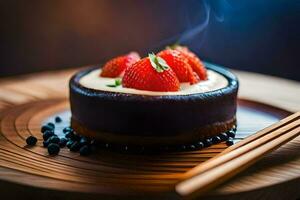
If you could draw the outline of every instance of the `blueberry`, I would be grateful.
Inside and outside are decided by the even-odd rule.
[[[49,143],[49,140],[45,141],[43,141],[43,145],[44,147],[48,147]]]
[[[122,148],[124,151],[128,151],[128,146],[127,145],[123,145]],[[95,150],[95,146],[93,145],[90,146],[91,152],[94,152]]]
[[[66,144],[67,147],[70,148],[71,148],[71,147],[74,142],[71,140],[69,140]]]
[[[212,142],[210,138],[206,138],[208,139],[203,140],[204,147],[208,147],[212,145]]]
[[[63,129],[63,133],[72,132],[73,132],[73,129],[70,127],[66,127]]]
[[[49,140],[47,139],[54,135],[54,133],[55,132],[48,130],[44,132],[43,137],[44,140]]]
[[[199,141],[201,142],[199,142],[194,145],[198,148],[203,148],[204,146],[203,142]]]
[[[53,128],[51,126],[47,125],[43,125],[41,128],[41,132],[43,133],[48,130],[51,131],[53,131]]]
[[[229,138],[227,134],[226,133],[222,133],[218,136],[224,141],[225,141]]]
[[[229,138],[226,142],[226,145],[229,146],[233,145],[234,143],[233,138]]]
[[[74,132],[67,132],[65,136],[65,138],[72,138],[74,134],[72,133]]]
[[[50,144],[51,143],[59,144],[60,140],[59,137],[58,137],[55,135],[52,136],[48,139]]]
[[[184,146],[185,150],[192,150],[196,147],[193,145],[187,144],[189,145],[184,145],[185,147]]]
[[[88,139],[85,137],[81,137],[80,141],[79,142],[81,146],[86,145],[90,143]]]
[[[234,132],[237,130],[237,126],[235,124],[232,129]]]
[[[33,136],[28,136],[30,137],[27,137],[26,141],[27,145],[34,146],[37,142],[37,138]]]
[[[66,132],[66,133],[65,137],[68,138],[69,138],[75,141],[80,141],[81,137],[81,136],[76,134],[73,132]]]
[[[90,143],[93,145],[97,145],[96,146],[100,144],[101,144],[101,142],[97,140],[93,139],[93,141],[92,139]]]
[[[70,150],[70,151],[74,151],[75,152],[79,150],[80,149],[80,145],[79,142],[76,141],[71,145]]]
[[[53,128],[51,129],[55,129],[55,127],[54,123],[50,122],[46,124],[51,127]]]
[[[65,147],[67,142],[68,142],[68,139],[64,138],[61,138],[59,143],[60,147]]]
[[[80,150],[80,155],[85,156],[89,155],[91,152],[91,151],[88,145],[85,145],[81,147]]]
[[[212,137],[212,143],[215,144],[220,143],[221,142],[221,138],[219,136],[216,136]]]
[[[58,116],[55,117],[55,122],[58,123],[62,122],[62,119]]]
[[[48,146],[48,153],[51,155],[57,155],[59,153],[60,149],[59,145],[54,143],[50,143]]]
[[[230,129],[227,133],[228,136],[234,138],[235,136],[235,131],[231,130]]]

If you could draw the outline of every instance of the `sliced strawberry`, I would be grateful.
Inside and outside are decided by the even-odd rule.
[[[191,51],[186,47],[177,45],[173,48],[181,52],[184,57],[188,60],[188,62],[192,68],[194,72],[196,72],[200,79],[203,80],[207,80],[207,72],[205,67],[201,60],[200,60],[198,56],[197,56]]]
[[[192,69],[188,62],[187,58],[186,58],[182,55],[180,51],[168,49],[167,49],[158,53],[158,57],[159,56],[165,60],[169,66],[170,66],[177,76],[180,82],[188,82],[191,84],[198,83],[197,78],[194,74]]]
[[[105,77],[115,78],[116,77],[122,76],[122,74],[126,69],[126,68],[131,66],[134,63],[140,59],[140,57],[138,53],[134,52],[130,52],[129,54],[122,56],[117,57],[110,60],[106,63],[102,69],[100,76]]]
[[[126,69],[122,81],[122,86],[128,88],[133,88],[142,90],[155,91],[161,91],[165,92],[170,91],[178,91],[180,87],[179,81],[174,72],[167,64],[163,59],[153,54],[149,54],[149,56],[140,60],[135,63],[130,67]]]

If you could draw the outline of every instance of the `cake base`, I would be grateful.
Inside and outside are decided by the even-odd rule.
[[[205,126],[199,128],[199,129],[192,132],[182,132],[182,133],[170,136],[148,135],[147,136],[143,135],[141,136],[134,134],[132,135],[128,133],[126,134],[120,134],[108,132],[104,132],[91,130],[82,125],[82,124],[73,118],[71,118],[71,126],[77,134],[84,135],[84,136],[95,139],[104,143],[111,144],[121,145],[126,146],[142,146],[146,148],[150,148],[162,146],[170,146],[187,145],[191,145],[209,138],[213,137],[230,130],[235,127],[236,121],[235,117],[232,119],[224,122],[220,122]]]

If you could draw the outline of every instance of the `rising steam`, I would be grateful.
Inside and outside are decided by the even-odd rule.
[[[202,0],[199,5],[199,1],[195,1],[194,4],[184,7],[184,12],[180,13],[185,20],[185,24],[187,27],[185,31],[181,33],[168,38],[160,42],[157,46],[162,47],[160,46],[165,46],[173,43],[186,44],[192,44],[193,40],[197,39],[197,44],[198,48],[201,44],[201,42],[205,37],[204,33],[208,27],[212,19],[220,23],[224,22],[226,13],[233,9],[232,5],[226,0],[216,0],[212,1],[206,0]],[[193,8],[192,12],[188,11],[191,5]],[[196,9],[199,12],[195,12]]]
[[[204,18],[194,27],[191,29],[186,30],[180,37],[178,40],[178,43],[183,44],[181,43],[185,43],[192,39],[199,34],[208,26],[210,17],[210,12],[211,8],[210,7],[207,3],[206,1],[203,1],[204,14]],[[190,19],[188,18],[187,18],[188,20]]]

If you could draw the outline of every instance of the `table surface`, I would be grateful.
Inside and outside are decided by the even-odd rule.
[[[13,106],[36,100],[46,99],[58,97],[59,98],[68,96],[68,81],[73,74],[80,69],[76,68],[74,69],[37,73],[28,75],[6,78],[0,80],[0,115],[1,113],[1,109],[9,108],[13,108]],[[246,72],[238,71],[232,71],[239,77],[240,83],[239,97],[265,103],[294,112],[300,110],[300,84],[297,82],[269,76]]]

